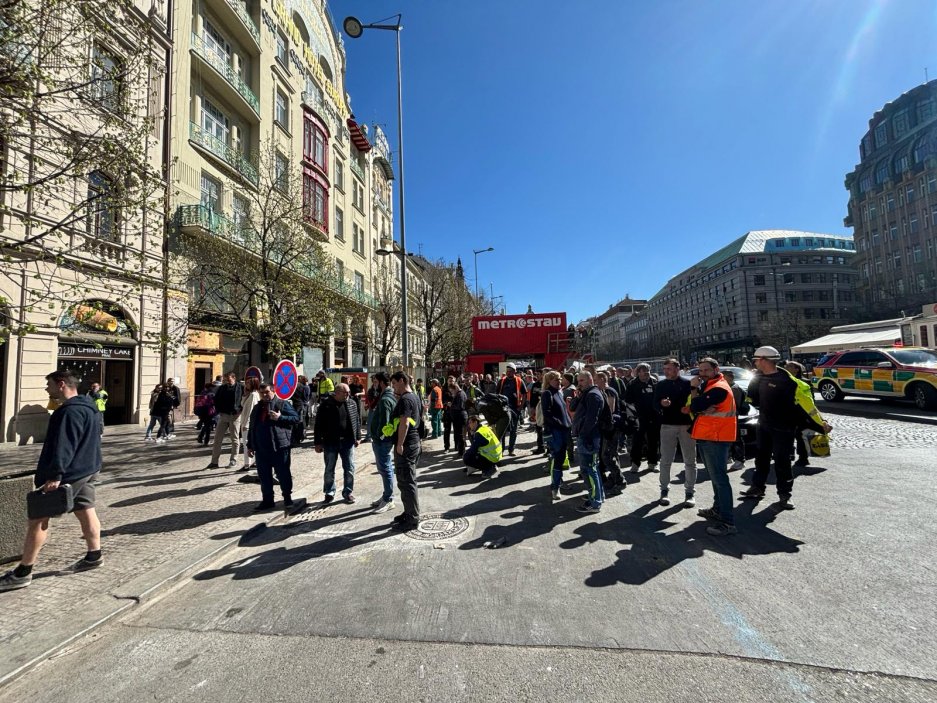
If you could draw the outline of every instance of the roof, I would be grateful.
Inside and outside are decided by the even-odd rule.
[[[361,152],[366,152],[371,150],[372,146],[368,140],[361,126],[351,117],[346,120],[353,145]]]
[[[901,339],[901,333],[900,328],[896,327],[835,332],[790,348],[793,354],[805,354],[841,351],[862,347],[873,347],[878,346],[891,347],[895,341]]]

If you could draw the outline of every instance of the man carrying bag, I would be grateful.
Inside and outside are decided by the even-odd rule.
[[[67,494],[70,485],[74,513],[81,525],[83,536],[87,544],[87,555],[72,567],[76,572],[95,568],[102,563],[100,540],[100,524],[94,506],[94,483],[102,464],[98,412],[91,398],[78,394],[79,380],[71,370],[53,372],[46,377],[48,395],[54,400],[62,401],[60,406],[53,412],[38,463],[33,484],[46,496],[34,496],[30,503],[30,513],[43,512],[44,507],[68,504],[58,495],[48,495],[60,492]],[[0,591],[14,590],[29,586],[32,580],[32,572],[40,551],[48,536],[50,514],[59,510],[45,511],[47,516],[30,517],[21,562],[17,567],[0,577]]]

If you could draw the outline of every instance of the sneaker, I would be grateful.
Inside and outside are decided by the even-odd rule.
[[[592,514],[599,513],[601,510],[600,506],[595,505],[591,502],[587,502],[587,503],[576,508],[577,512],[587,514]]]
[[[659,470],[657,464],[648,464],[648,467],[649,471],[654,472],[659,472]]]
[[[99,567],[103,562],[103,557],[100,557],[96,560],[90,560],[84,557],[72,566],[72,570],[76,572],[88,571]]]
[[[334,495],[332,495],[326,494],[323,499],[323,504],[328,504],[332,503],[334,499]]]
[[[219,468],[219,464],[213,462],[206,466],[206,469],[210,469]]]
[[[410,517],[405,513],[401,513],[393,518],[392,522],[396,524],[397,523],[401,523],[410,521]]]
[[[167,441],[165,437],[159,437],[154,441],[157,443],[163,443]]]
[[[404,520],[398,522],[394,522],[391,526],[391,528],[396,530],[403,531],[409,531],[417,529],[419,525],[419,522],[413,520],[406,515]]]
[[[386,512],[395,508],[395,504],[393,500],[386,501],[381,499],[373,505],[375,514],[378,514]]]
[[[726,523],[720,522],[717,524],[708,526],[706,529],[707,533],[714,536],[724,536],[736,534],[738,531],[735,525],[730,525]]]
[[[763,498],[765,494],[765,489],[762,487],[752,486],[747,489],[740,492],[739,497],[742,499],[759,499]]]
[[[352,504],[356,503],[357,500],[353,493],[349,493],[344,496],[344,501],[348,504]]]
[[[14,571],[10,570],[0,577],[0,591],[6,591],[24,588],[30,585],[32,580],[32,574],[21,577],[17,577]]]
[[[229,462],[227,466],[229,468],[236,468],[238,463],[236,459],[232,458]]]
[[[551,496],[553,501],[557,501],[561,500],[560,490],[559,488],[555,488],[551,490]]]
[[[662,506],[666,506],[670,504],[670,500],[667,492],[661,492],[660,499],[659,497],[658,504]]]
[[[153,437],[149,435],[147,435],[144,437],[144,441],[150,442],[154,441]]]
[[[176,438],[176,434],[174,433],[172,433],[167,436],[167,439],[174,439]]]
[[[738,460],[737,460],[730,466],[730,470],[740,470],[744,468],[744,461]]]
[[[715,508],[705,508],[703,509],[699,509],[697,513],[699,516],[709,520],[721,521],[721,517],[718,512]]]
[[[263,501],[253,508],[253,512],[260,512],[272,510],[275,508],[275,504],[272,502]]]
[[[493,479],[497,477],[498,477],[499,473],[497,470],[494,470],[489,473],[485,473],[484,476],[485,479]]]
[[[694,494],[688,492],[685,496],[684,507],[694,507],[696,504]]]

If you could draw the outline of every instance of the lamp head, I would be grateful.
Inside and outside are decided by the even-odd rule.
[[[375,253],[380,256],[385,256],[389,255],[393,253],[392,251],[386,248],[381,247],[375,250]]]
[[[363,25],[356,17],[350,16],[345,18],[343,25],[344,30],[347,35],[352,38],[359,38],[363,32]]]

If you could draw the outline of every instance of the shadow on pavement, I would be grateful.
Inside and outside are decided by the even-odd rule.
[[[108,507],[115,508],[127,507],[160,500],[208,493],[211,491],[230,485],[226,483],[220,483],[188,489],[176,489],[165,491],[140,495],[135,497],[111,503]]]
[[[146,520],[119,526],[102,531],[102,537],[125,534],[144,535],[177,531],[200,527],[215,521],[243,517],[251,514],[251,509],[256,505],[256,501],[248,501],[226,506],[217,510],[205,510],[180,513],[170,513]]]

